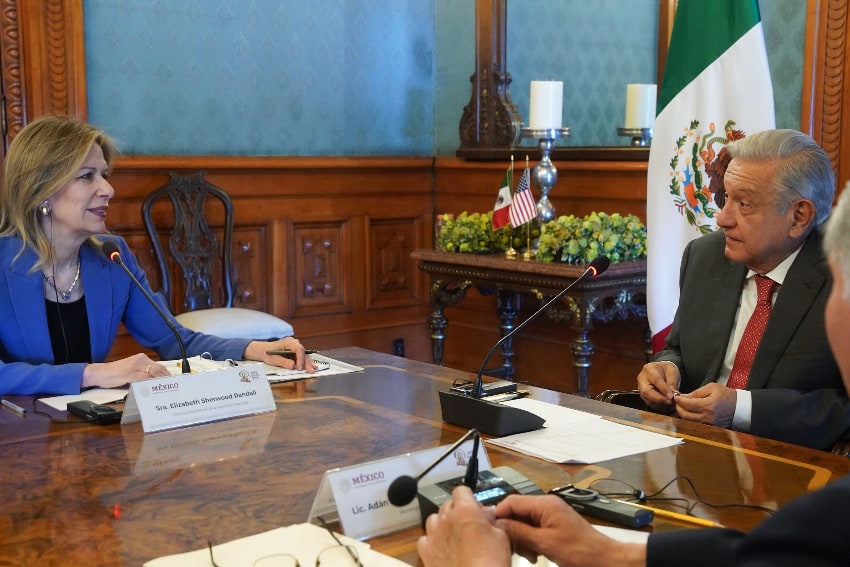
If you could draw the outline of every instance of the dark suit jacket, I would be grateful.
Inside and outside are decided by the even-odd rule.
[[[698,567],[707,566],[764,567],[801,566],[812,567],[845,566],[850,563],[850,476],[846,476],[824,488],[790,502],[748,534],[726,529],[677,530],[649,535],[647,549],[647,567]]]
[[[77,363],[54,365],[52,345],[48,329],[42,274],[40,270],[29,272],[36,260],[35,254],[26,248],[16,260],[22,241],[16,237],[0,237],[0,393],[35,394],[43,393],[64,394],[78,394],[85,364]],[[84,287],[93,362],[103,362],[110,351],[121,322],[143,347],[154,349],[163,359],[176,359],[180,357],[179,347],[173,333],[144,296],[119,266],[108,260],[92,247],[85,245],[80,249],[81,277]],[[189,357],[209,351],[216,360],[241,359],[249,339],[225,339],[190,331],[172,319],[183,339]],[[150,292],[145,274],[122,238],[102,235],[102,239],[115,242],[127,267]],[[164,312],[168,313],[168,307],[161,303]]]
[[[747,387],[752,393],[752,434],[825,450],[850,432],[850,405],[826,337],[824,325],[824,309],[831,287],[831,276],[821,248],[821,233],[816,230],[805,242],[781,286],[754,361]],[[688,392],[716,380],[721,368],[747,271],[745,266],[730,261],[724,255],[725,235],[721,230],[692,241],[685,249],[681,265],[679,306],[665,348],[655,359],[675,362],[682,374],[681,391]]]

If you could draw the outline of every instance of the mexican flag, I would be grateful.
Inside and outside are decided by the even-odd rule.
[[[493,231],[498,230],[509,224],[509,218],[510,208],[512,201],[511,193],[512,177],[512,171],[509,166],[506,171],[494,205],[492,223]]]
[[[679,0],[658,102],[648,168],[647,204],[647,305],[654,352],[661,349],[677,308],[679,273],[682,252],[689,241],[716,229],[715,218],[723,203],[722,176],[728,162],[724,148],[726,143],[755,132],[775,127],[772,87],[757,0]]]

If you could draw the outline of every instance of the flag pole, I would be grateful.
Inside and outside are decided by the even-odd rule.
[[[536,255],[531,246],[530,231],[531,219],[526,224],[526,232],[527,246],[525,251],[522,256],[523,261],[529,261],[534,259]],[[529,158],[526,154],[526,168],[530,167],[529,166]]]
[[[517,251],[513,248],[512,243],[512,233],[513,227],[509,222],[506,227],[509,232],[508,237],[508,248],[504,254],[504,258],[510,260],[516,260],[517,256]],[[513,189],[514,157],[512,153],[510,159],[511,161],[510,170],[511,170],[509,186],[513,192]]]

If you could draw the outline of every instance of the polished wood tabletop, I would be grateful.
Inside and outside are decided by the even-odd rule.
[[[466,431],[441,421],[437,393],[468,373],[355,348],[344,348],[322,353],[365,368],[363,373],[332,375],[273,387],[278,403],[276,412],[146,435],[139,424],[100,426],[74,421],[62,412],[53,412],[54,422],[30,408],[47,407],[26,396],[6,396],[29,410],[24,416],[0,408],[0,565],[140,565],[153,558],[203,548],[208,540],[220,543],[306,520],[324,471],[450,444]],[[848,458],[532,387],[532,397],[582,410],[685,439],[678,446],[591,465],[554,464],[485,444],[493,466],[512,466],[545,490],[568,483],[593,487],[605,492],[628,492],[635,489],[696,503],[699,497],[712,504],[755,504],[774,508],[850,472]],[[765,511],[737,508],[716,508],[697,503],[693,513],[746,531],[766,517]],[[369,541],[378,550],[417,565],[416,542],[422,529],[412,528]],[[689,526],[657,519],[648,531]]]

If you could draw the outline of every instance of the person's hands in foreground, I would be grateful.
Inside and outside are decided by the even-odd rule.
[[[454,489],[451,500],[440,507],[439,511],[427,518],[425,526],[426,533],[418,541],[419,556],[426,567],[507,567],[511,565],[511,550],[509,540],[505,532],[494,524],[492,509],[483,507],[475,498],[471,490],[465,486],[460,486]]]
[[[510,495],[495,507],[496,524],[503,528],[510,538],[514,552],[534,563],[540,554],[561,567],[617,565],[622,566],[637,566],[646,564],[646,546],[641,544],[627,544],[615,541],[598,531],[560,498],[554,495],[538,496]]]

